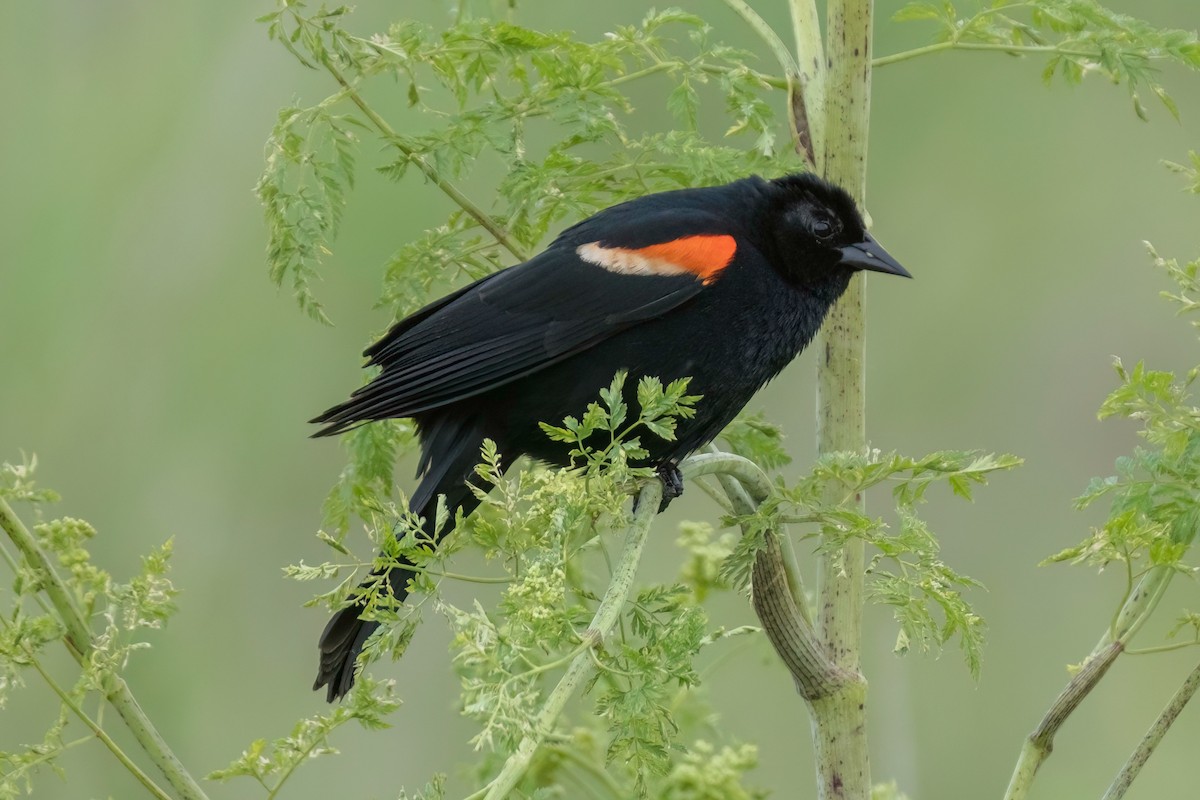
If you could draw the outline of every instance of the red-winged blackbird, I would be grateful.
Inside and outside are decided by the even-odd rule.
[[[347,400],[312,421],[326,425],[315,436],[336,435],[366,421],[412,417],[420,434],[419,484],[409,508],[425,518],[430,535],[438,494],[468,515],[479,503],[468,488],[484,437],[494,440],[507,465],[522,454],[553,464],[566,464],[567,446],[551,441],[537,424],[580,415],[620,368],[632,377],[625,388],[632,394],[639,376],[657,376],[665,382],[690,376],[689,393],[701,395],[694,418],[679,421],[676,441],[642,437],[664,482],[666,501],[681,492],[677,461],[715,438],[751,398],[805,348],[857,269],[909,276],[868,234],[850,196],[842,189],[808,173],[769,180],[752,177],[718,187],[680,190],[651,195],[611,207],[567,229],[543,252],[524,263],[490,275],[431,304],[398,323],[364,354],[381,373]],[[331,702],[353,685],[356,658],[378,622],[360,620],[361,604],[337,612],[320,637],[320,666],[314,689],[325,686]],[[411,571],[393,568],[387,582],[397,598],[404,599]]]

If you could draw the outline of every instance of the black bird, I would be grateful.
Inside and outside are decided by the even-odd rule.
[[[751,177],[718,187],[679,190],[650,195],[611,207],[567,229],[543,252],[528,261],[483,278],[401,320],[363,354],[381,373],[347,400],[312,420],[325,425],[314,436],[331,436],[372,420],[412,417],[421,441],[419,484],[409,503],[412,511],[432,521],[439,493],[468,515],[479,503],[468,487],[484,437],[493,439],[508,465],[522,454],[553,464],[566,464],[567,447],[548,438],[537,424],[580,414],[620,368],[628,371],[631,393],[639,376],[657,376],[665,382],[690,375],[689,393],[703,395],[693,418],[679,421],[675,442],[646,437],[643,443],[664,481],[667,500],[681,492],[677,461],[715,438],[761,387],[779,373],[811,340],[856,270],[911,276],[869,236],[851,197],[842,189],[809,173],[769,180]],[[353,684],[356,658],[378,622],[359,620],[360,604],[337,611],[320,638],[320,664],[314,690],[326,685],[329,702],[344,695]],[[393,568],[387,580],[397,599],[405,598],[410,571]]]

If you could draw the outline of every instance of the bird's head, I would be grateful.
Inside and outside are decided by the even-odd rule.
[[[771,180],[770,220],[772,241],[777,267],[795,284],[805,286],[832,281],[843,284],[854,271],[867,270],[908,277],[912,276],[870,236],[853,200],[845,190],[812,174],[802,173]]]

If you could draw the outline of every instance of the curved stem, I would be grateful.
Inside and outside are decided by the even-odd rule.
[[[723,452],[716,445],[710,444],[705,454],[692,455],[681,464],[681,472],[687,477],[695,477],[710,469],[716,474],[734,510],[741,515],[752,514],[760,503],[770,495],[771,484],[766,475],[756,464],[735,454]],[[803,622],[812,629],[813,625],[803,581],[791,539],[782,525],[788,521],[782,515],[778,519],[781,526],[778,535],[781,551],[779,567],[783,570],[791,599]]]
[[[711,446],[708,452],[691,455],[680,463],[679,468],[684,479],[689,480],[712,474],[736,478],[749,492],[756,504],[766,499],[772,491],[772,484],[766,474],[753,462],[737,454],[721,451]],[[740,509],[738,513],[749,513]]]
[[[469,797],[502,800],[518,784],[529,768],[539,747],[551,732],[569,700],[596,669],[589,652],[581,652],[572,660],[563,676],[546,698],[529,731],[506,761],[499,774],[485,787]],[[616,624],[630,593],[645,543],[662,498],[662,483],[652,479],[644,486],[639,494],[637,511],[627,534],[622,552],[614,567],[613,577],[583,638],[591,646],[599,645]]]

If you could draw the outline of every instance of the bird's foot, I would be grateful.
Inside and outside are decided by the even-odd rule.
[[[677,462],[670,460],[660,465],[656,470],[663,485],[663,496],[660,504],[659,513],[663,512],[668,506],[672,500],[682,495],[684,490],[683,478]]]

